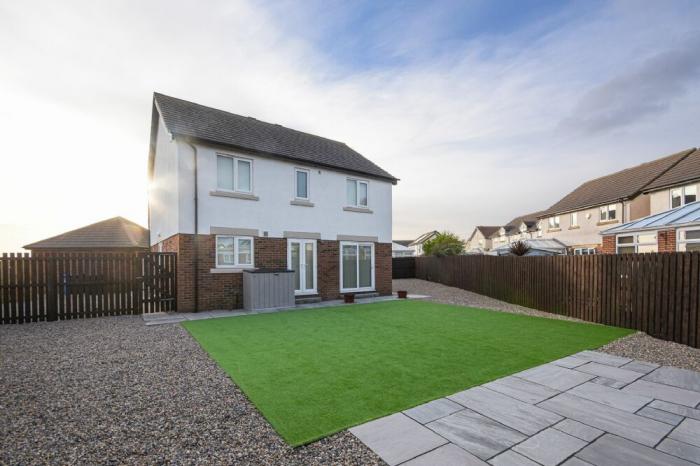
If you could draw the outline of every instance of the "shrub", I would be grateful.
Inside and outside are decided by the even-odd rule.
[[[511,253],[516,256],[525,256],[530,249],[530,247],[528,244],[520,240],[518,240],[510,244],[509,249]]]
[[[458,255],[462,254],[464,250],[464,242],[456,235],[449,232],[440,232],[433,238],[427,241],[423,245],[423,251],[425,255],[439,256],[437,257]]]

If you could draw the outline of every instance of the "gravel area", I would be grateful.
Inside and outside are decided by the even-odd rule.
[[[0,326],[0,464],[251,464],[262,465],[295,464],[303,465],[330,464],[384,464],[379,458],[351,434],[346,431],[297,449],[289,448],[240,390],[179,325],[145,326],[140,315],[61,322]]]
[[[700,371],[700,350],[684,345],[654,338],[642,332],[638,332],[612,342],[596,350],[607,353],[679,368]],[[406,290],[410,293],[429,295],[431,300],[438,302],[483,308],[506,312],[517,313],[550,318],[577,321],[581,320],[557,315],[512,304],[468,291],[418,279],[399,279],[393,281],[393,290]]]

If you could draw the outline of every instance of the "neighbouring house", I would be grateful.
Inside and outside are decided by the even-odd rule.
[[[87,252],[94,253],[133,253],[149,251],[149,233],[147,229],[123,217],[114,217],[49,238],[23,246],[24,249],[30,250],[33,256],[42,254]]]
[[[695,201],[700,173],[698,166],[700,158],[696,149],[692,148],[608,175],[585,182],[539,215],[542,233],[537,237],[557,239],[566,245],[573,254],[587,254],[600,252],[602,246],[600,233],[616,224],[626,223],[666,209],[667,203]]]
[[[399,180],[344,143],[156,93],[153,99],[149,161],[150,192],[149,197],[150,246],[154,249],[178,253],[178,311],[240,308],[242,304],[242,271],[254,268],[286,268],[294,270],[295,293],[306,300],[336,299],[343,293],[365,293],[390,294],[392,269],[392,188]]]
[[[434,229],[433,231],[427,232],[421,235],[410,243],[409,243],[408,247],[413,248],[415,256],[420,256],[424,255],[423,250],[423,244],[427,241],[436,237],[440,233]]]
[[[700,202],[696,201],[675,208],[614,227],[601,232],[602,240],[602,252],[609,254],[690,251],[700,251]]]
[[[524,243],[530,248],[524,256],[540,256],[563,255],[567,255],[567,246],[563,243],[555,239],[520,239]],[[505,255],[512,255],[509,243],[495,248],[488,253],[490,255],[504,256]]]
[[[465,245],[465,252],[468,254],[478,254],[490,251],[492,247],[492,235],[498,231],[500,227],[498,226],[477,226],[468,238]]]
[[[407,246],[413,241],[407,240],[396,240],[392,242],[392,257],[413,257],[415,254],[415,250]]]
[[[538,229],[539,228],[538,217],[542,212],[538,211],[529,214],[518,216],[499,228],[490,236],[491,244],[491,248],[494,249],[502,246],[506,246],[515,241],[535,238],[540,236]]]

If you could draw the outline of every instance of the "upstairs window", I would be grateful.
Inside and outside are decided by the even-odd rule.
[[[689,185],[684,187],[679,188],[675,188],[671,190],[671,208],[679,207],[688,203],[695,202],[697,199],[697,185]]]
[[[295,169],[295,198],[300,199],[309,200],[309,171],[302,169]]]
[[[558,216],[553,216],[555,217],[550,217],[548,220],[549,228],[551,229],[555,229],[560,228],[560,217]]]
[[[218,235],[216,238],[216,268],[237,267],[248,267],[253,266],[253,237],[248,237],[230,236]]]
[[[348,206],[361,207],[363,208],[368,206],[368,182],[355,179],[347,179],[346,191],[347,193],[347,200]]]
[[[217,155],[217,188],[224,190],[248,193],[252,193],[252,160],[223,155]]]
[[[578,216],[576,212],[572,213],[571,212],[570,221],[570,226],[573,227],[577,227],[578,225]]]
[[[609,205],[600,207],[600,220],[601,222],[613,220],[617,219],[616,210],[616,204]]]

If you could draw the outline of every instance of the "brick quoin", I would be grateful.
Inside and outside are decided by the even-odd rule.
[[[237,309],[243,306],[243,273],[211,273],[215,267],[215,235],[197,235],[198,252],[199,310]],[[194,262],[195,239],[193,234],[176,234],[162,241],[162,252],[177,252],[177,295],[178,311],[183,312],[195,311],[195,297]],[[317,286],[318,294],[323,300],[340,299],[340,242],[331,240],[317,240]],[[287,238],[254,237],[254,262],[256,268],[287,268]],[[392,264],[390,243],[375,243],[375,289],[381,295],[389,295],[392,291]],[[151,247],[153,251],[158,251],[158,244]]]

